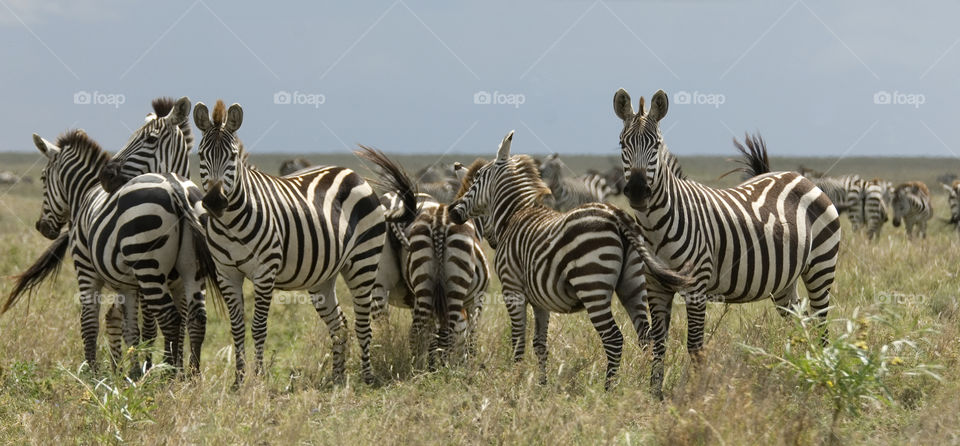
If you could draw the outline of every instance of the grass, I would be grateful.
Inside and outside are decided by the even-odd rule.
[[[612,391],[603,392],[604,355],[597,335],[583,314],[553,317],[549,337],[548,385],[539,386],[532,347],[522,364],[512,363],[508,317],[501,301],[487,301],[479,328],[477,357],[464,365],[431,373],[411,369],[407,341],[410,313],[396,309],[374,325],[373,363],[377,384],[364,386],[359,377],[359,347],[351,339],[345,386],[330,384],[330,339],[310,305],[276,298],[270,314],[266,356],[267,374],[231,391],[234,366],[227,322],[211,308],[200,377],[182,379],[150,374],[133,383],[109,371],[106,349],[100,349],[101,374],[83,371],[75,277],[70,262],[50,284],[0,318],[0,443],[305,443],[398,444],[503,443],[718,444],[905,443],[936,444],[960,442],[960,307],[960,240],[952,229],[934,220],[928,240],[909,242],[901,229],[885,226],[878,243],[868,242],[862,234],[844,234],[830,319],[831,347],[819,347],[803,318],[780,318],[770,301],[741,305],[709,305],[704,365],[693,367],[685,352],[685,319],[683,307],[675,307],[668,348],[664,402],[653,401],[648,392],[650,358],[637,345],[626,314],[617,306],[614,313],[627,339],[619,381]],[[35,182],[0,189],[1,296],[11,292],[14,275],[24,270],[48,244],[31,226],[39,214],[40,186]],[[900,181],[917,178],[933,186],[936,176],[960,169],[957,160],[843,160],[836,169]],[[712,184],[731,184],[735,179],[714,180],[732,165],[715,158],[680,158],[689,175]],[[3,155],[0,160],[6,169],[38,177],[35,155]],[[607,158],[583,158],[569,164],[579,169],[611,165]],[[945,216],[946,202],[938,187],[932,187],[938,219]],[[349,296],[342,283],[337,287],[349,321],[353,321]],[[280,156],[254,158],[266,171],[279,164]],[[313,160],[357,166],[355,158],[338,156]],[[412,171],[428,157],[399,157]],[[831,160],[801,160],[808,166],[825,170]],[[800,160],[774,159],[774,167],[793,168]],[[495,279],[490,292],[500,290]]]

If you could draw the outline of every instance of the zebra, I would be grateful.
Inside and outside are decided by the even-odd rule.
[[[863,207],[864,223],[869,240],[878,240],[883,225],[889,220],[888,213],[887,187],[884,181],[878,179],[874,179],[863,183]]]
[[[183,97],[177,100],[163,97],[153,101],[154,113],[148,115],[144,124],[133,133],[123,149],[113,156],[100,173],[100,183],[107,192],[113,192],[128,181],[138,175],[148,173],[174,173],[184,177],[190,177],[188,156],[193,146],[193,138],[189,123],[189,116],[191,104],[189,98]]]
[[[845,206],[848,212],[848,218],[851,224],[852,231],[856,232],[860,230],[865,226],[866,218],[864,211],[864,187],[866,182],[859,178],[857,178],[849,183],[846,189],[846,197]]]
[[[811,177],[804,175],[814,183],[819,188],[827,194],[837,209],[838,213],[843,214],[848,212],[852,206],[859,204],[859,195],[855,203],[851,203],[849,199],[849,194],[853,184],[861,178],[857,175],[845,175],[838,177],[831,177],[825,176]]]
[[[490,216],[498,244],[494,263],[503,288],[503,297],[511,319],[511,335],[515,361],[522,360],[525,348],[526,304],[533,305],[535,322],[534,348],[538,361],[541,384],[546,382],[546,342],[550,312],[569,313],[585,310],[601,338],[607,358],[605,388],[609,388],[619,367],[623,337],[610,311],[614,291],[631,318],[641,343],[645,344],[649,326],[647,318],[645,268],[664,288],[673,289],[685,286],[689,279],[662,266],[661,262],[648,252],[635,220],[625,212],[609,204],[590,203],[563,213],[546,207],[542,200],[551,192],[539,176],[533,159],[525,155],[509,156],[514,131],[510,131],[501,142],[495,160],[473,168],[467,172],[457,198],[448,209],[453,223],[464,223],[469,218],[481,215]]]
[[[48,158],[42,177],[44,196],[36,229],[55,244],[20,281],[2,310],[6,312],[22,293],[39,284],[50,271],[56,269],[68,246],[72,245],[72,255],[80,289],[81,325],[85,360],[92,370],[97,370],[96,349],[102,286],[107,285],[119,294],[108,315],[107,332],[115,365],[120,356],[119,329],[122,320],[124,341],[130,345],[139,343],[136,302],[141,301],[146,315],[158,322],[164,336],[164,361],[178,369],[182,367],[181,339],[183,331],[181,313],[192,312],[187,319],[191,344],[190,367],[198,373],[202,342],[205,335],[206,314],[204,300],[206,279],[214,280],[215,265],[205,242],[197,210],[202,196],[200,190],[187,179],[174,174],[140,176],[112,193],[106,193],[98,184],[98,176],[110,157],[81,129],[62,134],[54,144],[34,134],[34,144]],[[69,223],[69,236],[61,236],[61,229]]]
[[[486,241],[491,248],[495,250],[497,245],[492,226],[491,218],[487,216],[476,216],[471,219],[480,238]],[[462,185],[467,173],[471,170],[475,170],[487,163],[487,160],[478,157],[470,166],[466,166],[459,162],[453,163],[453,170],[458,182]],[[541,164],[535,161],[536,166]]]
[[[629,94],[622,88],[614,94],[614,111],[624,124],[620,134],[621,158],[626,179],[625,194],[638,219],[644,236],[651,244],[656,255],[676,269],[691,262],[695,283],[684,293],[688,324],[687,351],[696,360],[700,361],[707,300],[731,303],[747,303],[772,297],[782,315],[786,314],[785,307],[799,302],[798,282],[802,280],[807,287],[812,311],[825,321],[839,251],[840,231],[838,212],[828,196],[809,180],[795,172],[767,172],[765,144],[759,137],[747,138],[749,171],[756,176],[733,188],[717,189],[678,177],[672,167],[670,153],[664,142],[659,123],[667,114],[668,98],[663,89],[655,92],[648,112],[641,97],[639,111],[634,112]],[[656,282],[648,287],[652,336],[655,341],[651,387],[655,396],[662,399],[663,361],[674,293]]]
[[[545,158],[540,165],[540,174],[551,191],[551,203],[554,208],[560,211],[564,211],[572,209],[583,204],[594,202],[603,202],[608,192],[605,179],[597,177],[598,181],[585,182],[581,179],[567,177],[563,171],[569,168],[559,158],[558,154],[552,154]]]
[[[912,238],[913,234],[913,227],[917,225],[918,235],[922,238],[926,238],[926,229],[927,221],[933,217],[933,209],[931,203],[929,190],[925,183],[916,181],[899,184],[895,189],[892,196],[893,219],[892,223],[894,227],[899,227],[901,220],[905,223],[907,235]]]
[[[600,171],[592,169],[588,169],[585,175],[581,176],[583,178],[587,181],[592,181],[597,182],[597,180],[589,180],[590,177],[594,176],[598,176],[603,178],[606,184],[606,197],[622,195],[625,182],[623,175],[622,168],[618,166],[613,166],[605,171]]]
[[[489,271],[479,232],[471,221],[459,225],[451,222],[446,211],[447,206],[427,194],[418,194],[414,184],[402,167],[380,151],[362,145],[356,155],[376,165],[380,178],[378,182],[386,192],[381,197],[381,201],[388,210],[388,240],[395,245],[397,255],[392,258],[381,256],[381,261],[397,264],[403,279],[391,287],[390,302],[397,306],[412,309],[413,313],[410,341],[415,357],[422,357],[427,323],[432,324],[432,315],[438,323],[437,336],[433,338],[436,346],[430,348],[432,365],[434,352],[462,351],[464,346],[471,352],[473,344],[473,332],[482,309],[483,299],[489,280]]]
[[[218,99],[211,119],[204,103],[196,103],[193,120],[203,134],[198,146],[201,182],[205,192],[202,203],[210,215],[206,223],[207,242],[218,265],[219,282],[228,307],[237,364],[235,386],[242,382],[245,369],[244,341],[245,337],[242,286],[245,276],[253,282],[255,294],[252,333],[255,346],[255,372],[262,376],[268,312],[274,290],[308,290],[318,315],[326,323],[333,341],[333,379],[341,383],[344,377],[347,323],[336,296],[336,277],[340,273],[352,293],[356,317],[355,328],[361,349],[361,370],[364,381],[370,385],[374,379],[370,363],[370,307],[385,237],[384,210],[372,188],[359,174],[343,167],[319,166],[299,172],[296,176],[276,177],[259,171],[247,161],[236,134],[242,123],[243,111],[238,103],[228,108]]]
[[[302,157],[298,157],[293,159],[289,159],[282,162],[279,168],[279,176],[285,176],[293,174],[301,170],[309,168],[313,165],[311,162]]]
[[[956,226],[958,233],[960,233],[960,180],[956,180],[949,184],[942,184],[942,186],[946,191],[948,195],[948,204],[950,211],[950,216],[947,222]]]

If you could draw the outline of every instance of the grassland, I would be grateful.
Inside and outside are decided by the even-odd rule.
[[[347,385],[330,384],[329,336],[309,305],[276,298],[270,315],[266,375],[231,391],[234,368],[227,321],[211,309],[200,377],[180,381],[153,374],[132,386],[106,371],[95,377],[82,370],[75,278],[69,261],[54,281],[0,319],[0,443],[129,443],[364,444],[538,443],[637,444],[806,444],[827,442],[944,444],[960,442],[960,315],[956,298],[960,292],[960,241],[955,231],[939,220],[946,216],[945,197],[934,179],[943,173],[960,173],[960,161],[952,159],[844,159],[834,165],[832,173],[852,172],[899,181],[917,178],[931,184],[937,213],[927,240],[909,242],[901,229],[886,226],[878,243],[870,243],[860,234],[844,234],[829,330],[836,346],[823,352],[797,317],[781,318],[770,302],[709,307],[705,362],[694,368],[685,351],[685,318],[682,305],[675,308],[668,349],[664,402],[652,400],[648,393],[649,355],[638,347],[624,311],[615,313],[627,339],[619,383],[609,392],[603,391],[604,356],[598,337],[583,314],[554,317],[549,337],[548,385],[538,386],[532,350],[521,364],[512,363],[506,310],[496,299],[487,302],[479,329],[479,352],[470,363],[433,372],[411,369],[407,344],[409,313],[396,309],[375,325],[373,357],[377,383],[370,387],[359,382],[358,346],[351,342]],[[0,296],[12,290],[13,276],[25,269],[49,243],[32,228],[40,209],[39,154],[0,155],[0,168],[34,176],[34,183],[0,187]],[[737,181],[717,177],[734,166],[720,158],[680,157],[689,176],[717,186]],[[793,168],[800,163],[823,171],[835,163],[832,159],[773,159],[774,167]],[[576,170],[613,165],[612,158],[570,157],[566,162]],[[312,161],[358,166],[355,158],[342,155],[309,157]],[[410,170],[436,160],[436,156],[398,157]],[[275,171],[281,156],[253,158],[264,170]],[[337,288],[351,323],[352,307],[344,285]],[[106,365],[106,350],[100,350],[101,364]]]

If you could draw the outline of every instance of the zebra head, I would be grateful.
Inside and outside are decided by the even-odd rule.
[[[448,206],[450,218],[456,224],[463,224],[470,218],[488,214],[488,209],[493,197],[493,192],[497,186],[500,173],[506,168],[510,158],[510,148],[515,131],[510,131],[503,139],[498,149],[497,158],[493,161],[483,164],[475,163],[466,173],[463,178],[460,190],[455,201]]]
[[[659,170],[661,152],[666,152],[662,135],[658,124],[666,115],[668,107],[667,93],[660,89],[652,96],[650,111],[645,110],[643,96],[639,101],[639,111],[635,113],[628,93],[622,88],[615,93],[614,102],[615,113],[623,121],[624,126],[620,135],[621,159],[625,179],[624,194],[629,200],[632,208],[641,211],[646,210],[647,200],[651,193],[650,185],[657,181],[656,174]]]
[[[211,119],[206,106],[201,102],[197,103],[194,112],[194,120],[202,135],[198,148],[201,182],[206,193],[203,200],[204,207],[216,216],[220,216],[227,205],[227,199],[237,189],[245,155],[236,133],[242,124],[243,114],[241,106],[235,103],[227,110],[222,100],[217,100]]]
[[[33,141],[39,151],[47,157],[47,163],[42,172],[41,177],[43,192],[43,199],[40,216],[35,227],[45,237],[52,240],[58,237],[63,227],[71,217],[72,209],[79,204],[85,192],[96,185],[96,176],[108,160],[108,156],[95,141],[91,139],[81,130],[74,130],[61,135],[55,144],[33,133]]]
[[[118,152],[103,169],[100,175],[100,183],[106,191],[111,193],[136,176],[147,173],[176,173],[185,177],[189,175],[189,164],[188,157],[193,141],[188,122],[191,103],[186,96],[174,102],[171,98],[160,98],[153,101],[154,113],[148,114],[144,124],[133,133],[123,149]]]

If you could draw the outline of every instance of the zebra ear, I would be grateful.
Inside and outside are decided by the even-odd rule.
[[[499,147],[497,157],[498,161],[505,161],[509,158],[510,154],[510,149],[513,137],[515,130],[511,130],[504,138],[501,143]]]
[[[626,90],[621,88],[615,93],[614,100],[614,109],[617,116],[626,123],[629,120],[635,116],[630,97]],[[642,105],[641,106],[641,114],[642,112]],[[642,104],[642,98],[640,103]]]
[[[668,100],[667,95],[663,90],[659,90],[653,95],[649,112],[649,116],[659,122],[661,120],[666,116],[668,108]]]
[[[201,132],[205,132],[211,129],[213,126],[209,116],[209,112],[207,106],[202,102],[198,102],[194,108],[194,120],[195,124]]]
[[[182,97],[176,101],[172,109],[164,119],[175,124],[180,124],[187,120],[189,116],[191,105],[191,103],[188,97]]]
[[[60,148],[41,137],[38,134],[34,133],[33,138],[34,143],[40,152],[52,160],[54,158],[59,154]]]
[[[240,127],[242,123],[243,117],[243,113],[242,108],[239,104],[235,103],[228,108],[227,114],[227,119],[225,127],[226,130],[232,133],[236,132]]]

